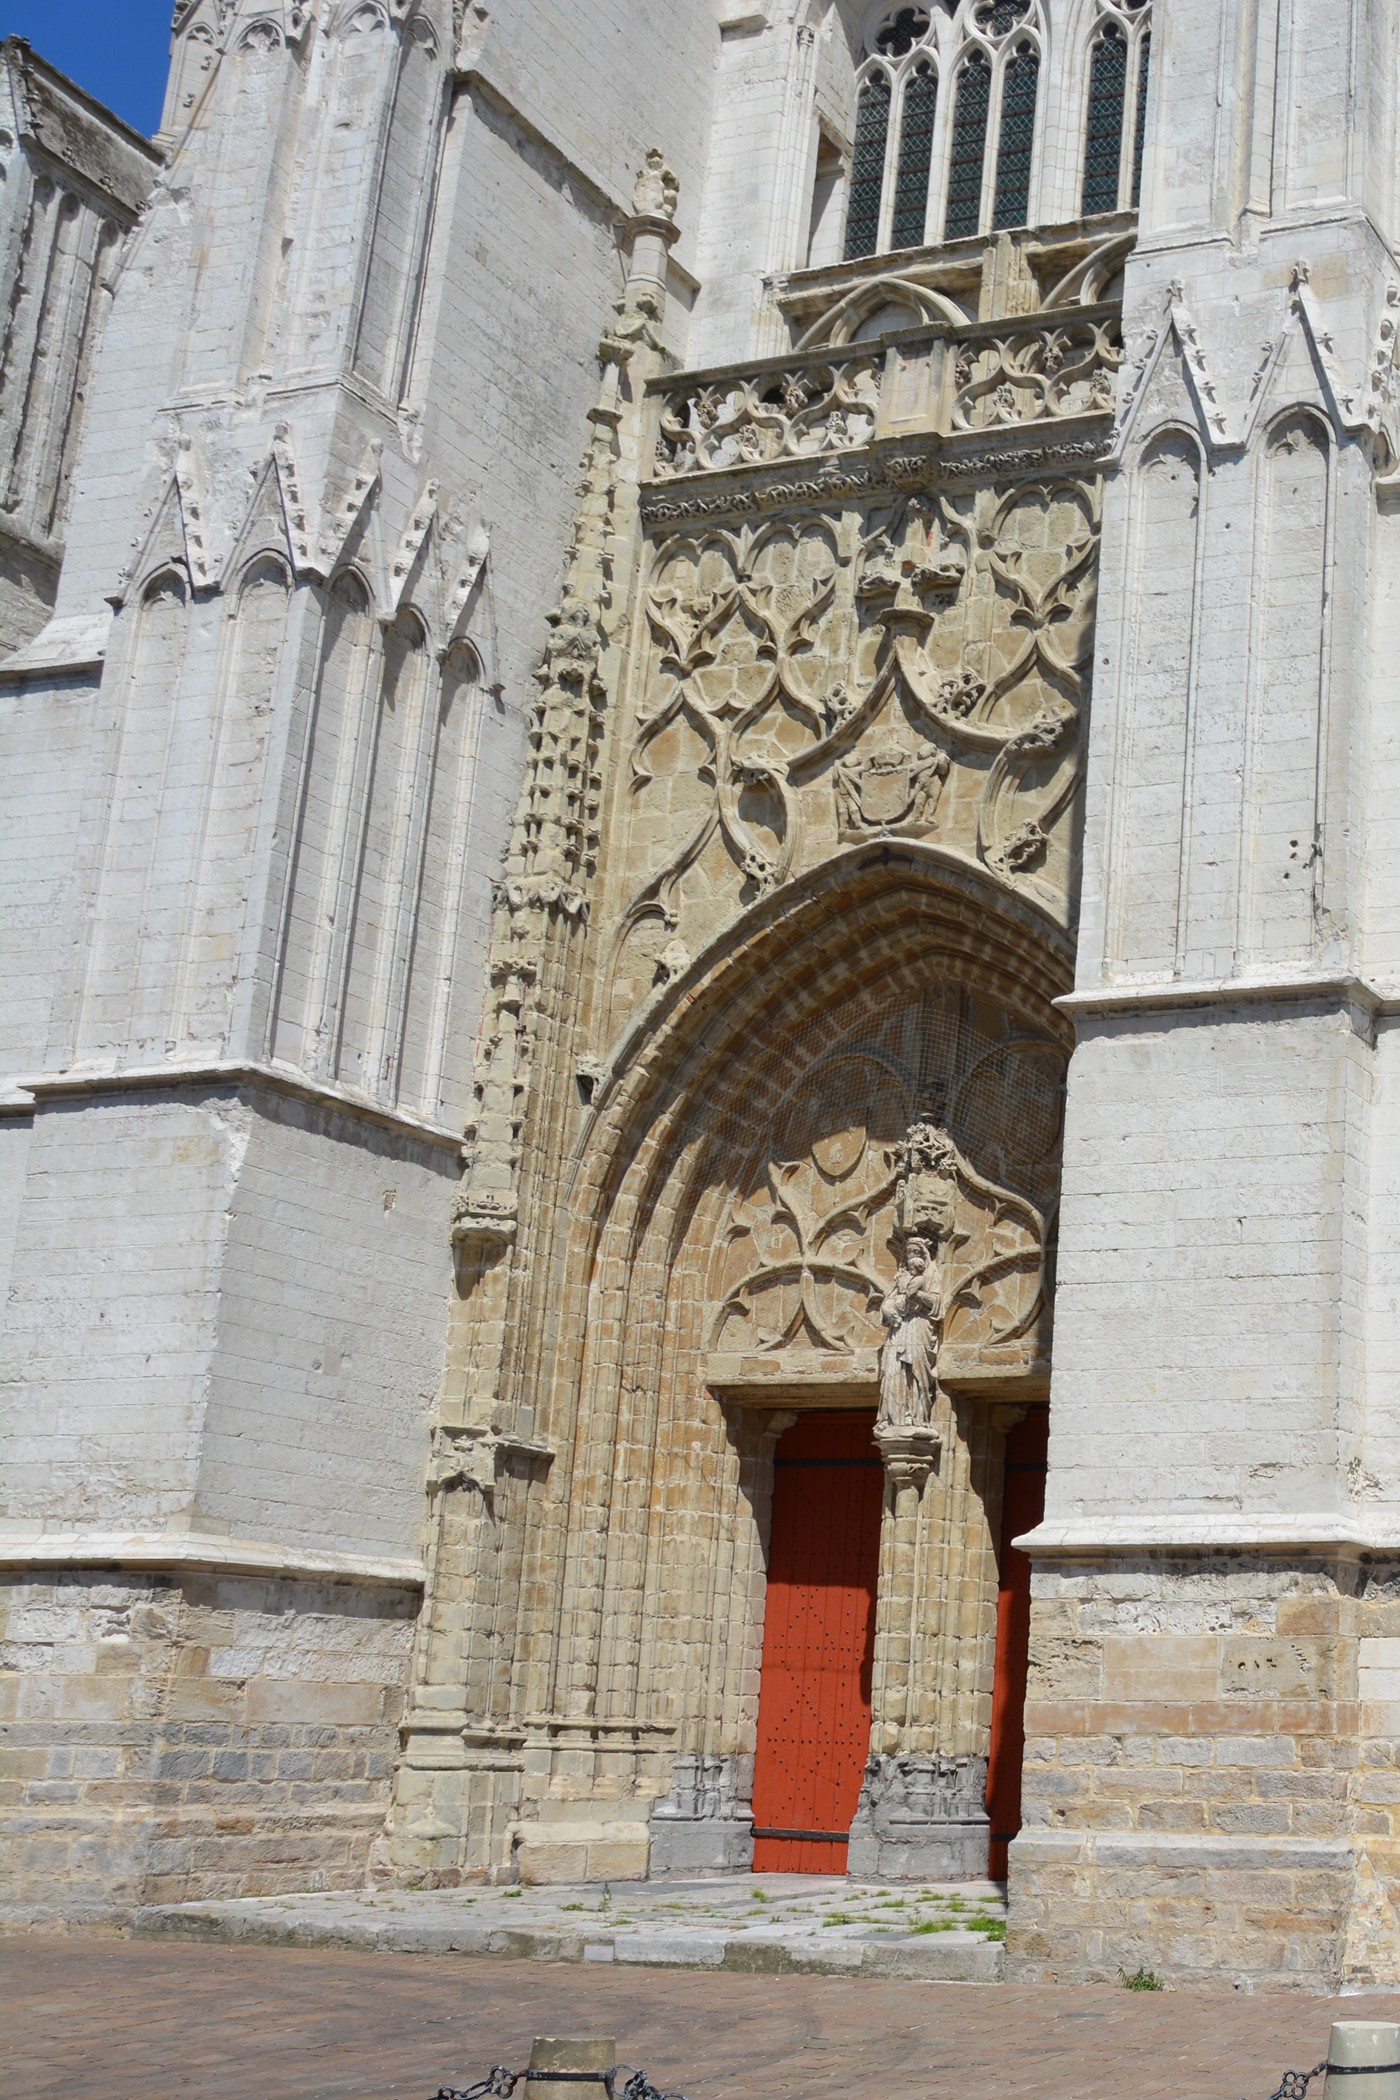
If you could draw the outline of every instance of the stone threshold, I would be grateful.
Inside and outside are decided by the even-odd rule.
[[[851,1882],[842,1877],[759,1874],[689,1881],[438,1890],[319,1893],[147,1906],[130,1914],[129,1929],[135,1936],[569,1963],[601,1963],[756,1974],[810,1974],[988,1983],[1001,1981],[1005,1903],[996,1883],[890,1885]]]

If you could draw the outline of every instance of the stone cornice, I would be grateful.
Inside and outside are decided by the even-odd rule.
[[[1060,996],[1053,1004],[1075,1019],[1242,1003],[1325,1003],[1358,1007],[1372,1016],[1400,1012],[1400,996],[1384,993],[1368,981],[1350,972],[1201,979],[1096,986]]]
[[[435,1146],[460,1150],[463,1133],[377,1102],[347,1087],[310,1078],[291,1067],[265,1061],[232,1059],[126,1067],[106,1066],[20,1077],[5,1082],[0,1095],[0,1114],[26,1114],[49,1102],[91,1095],[144,1091],[225,1090],[246,1086],[263,1087],[328,1109],[348,1113]]]
[[[1046,1522],[1012,1542],[1036,1561],[1113,1559],[1128,1554],[1159,1554],[1225,1551],[1285,1558],[1297,1554],[1320,1555],[1400,1554],[1400,1513],[1373,1519],[1354,1512],[1319,1512],[1247,1513],[1184,1512],[1151,1517],[1136,1516],[1116,1522],[1099,1517]]]
[[[345,1580],[380,1586],[422,1588],[426,1576],[419,1560],[285,1546],[274,1543],[192,1533],[77,1531],[0,1531],[0,1568],[115,1567],[138,1569],[207,1571],[305,1579]]]

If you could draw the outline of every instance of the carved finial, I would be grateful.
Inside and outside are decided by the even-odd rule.
[[[1310,267],[1306,261],[1298,260],[1292,264],[1290,271],[1290,290],[1295,293],[1299,292],[1310,283]]]
[[[679,195],[679,179],[669,166],[661,149],[654,146],[647,152],[634,189],[633,209],[636,216],[657,216],[674,221]]]

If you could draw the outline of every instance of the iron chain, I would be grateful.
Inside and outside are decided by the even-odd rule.
[[[1308,2089],[1312,2081],[1328,2071],[1330,2064],[1325,2060],[1310,2071],[1304,2072],[1289,2070],[1284,2072],[1278,2090],[1270,2096],[1270,2100],[1307,2100]]]
[[[461,2089],[441,2087],[433,2100],[487,2100],[488,2095],[493,2100],[509,2100],[517,2084],[524,2075],[501,2066],[494,2066],[485,2079],[475,2085]]]
[[[620,2064],[613,2073],[562,2073],[534,2074],[539,2082],[560,2083],[569,2079],[603,2084],[613,2100],[615,2078],[623,2072],[628,2074],[622,2089],[621,2100],[686,2100],[680,2093],[663,2093],[651,2082],[646,2070]],[[433,2100],[510,2100],[518,2084],[531,2078],[529,2071],[513,2071],[503,2066],[494,2066],[481,2082],[464,2088],[440,2087]]]

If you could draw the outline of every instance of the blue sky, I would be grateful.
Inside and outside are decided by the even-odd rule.
[[[39,53],[134,127],[149,135],[159,123],[167,67],[172,0],[0,0],[0,37],[23,36]]]

